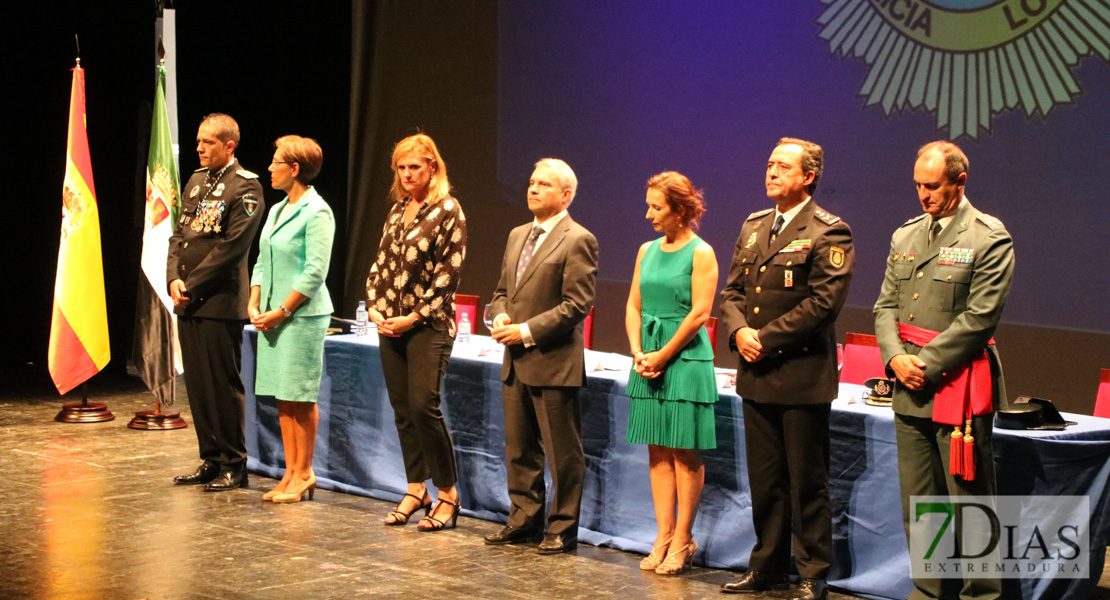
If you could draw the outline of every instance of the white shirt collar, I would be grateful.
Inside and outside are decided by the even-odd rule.
[[[785,213],[780,212],[778,208],[775,209],[775,219],[777,222],[778,216],[782,215],[784,220],[783,224],[783,228],[791,222],[803,208],[811,201],[811,197],[808,197],[797,205],[789,210]]]
[[[542,232],[546,234],[550,233],[555,226],[568,214],[568,210],[565,209],[553,217],[541,223],[538,222],[538,219],[534,219],[533,224],[533,229],[537,226],[541,227],[544,231]]]

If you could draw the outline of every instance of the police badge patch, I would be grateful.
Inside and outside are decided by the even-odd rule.
[[[844,250],[833,246],[830,250],[830,262],[833,267],[839,268],[843,266],[845,258]]]
[[[257,208],[258,204],[258,200],[252,195],[247,195],[243,197],[242,202],[244,209],[248,216],[252,216]]]

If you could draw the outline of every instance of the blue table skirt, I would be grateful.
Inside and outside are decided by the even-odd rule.
[[[892,412],[846,401],[859,390],[854,386],[843,386],[841,399],[834,404],[831,419],[831,489],[833,524],[833,560],[830,584],[858,595],[881,598],[905,598],[912,589],[909,560],[901,516],[896,450]],[[398,501],[406,488],[400,447],[385,387],[375,335],[366,337],[336,336],[327,338],[319,403],[320,420],[314,467],[321,488]],[[1088,495],[1091,509],[1091,579],[1036,579],[1004,581],[1008,597],[1056,599],[1089,598],[1101,575],[1109,534],[1110,420],[1067,414],[1080,424],[1062,432],[996,432],[994,439],[1001,495]],[[624,393],[627,371],[593,371],[582,395],[586,471],[579,538],[586,543],[646,554],[650,549],[655,532],[646,447],[625,442],[629,403]],[[489,338],[474,336],[470,345],[456,344],[445,382],[443,408],[456,447],[463,515],[504,523],[509,507],[506,485],[499,351],[479,357]],[[735,570],[746,566],[755,539],[745,454],[742,402],[731,388],[723,390],[716,408],[718,449],[703,453],[707,477],[694,534],[699,543],[698,564]],[[285,463],[274,399],[254,397],[255,331],[249,327],[244,332],[242,375],[247,389],[246,432],[250,471],[278,478]]]

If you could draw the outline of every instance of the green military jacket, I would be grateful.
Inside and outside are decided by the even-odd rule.
[[[925,374],[930,383],[915,393],[896,382],[893,403],[894,412],[904,415],[930,418],[937,383],[944,374],[970,361],[986,348],[991,362],[996,409],[1005,399],[1005,386],[996,349],[988,344],[994,334],[1010,291],[1015,261],[1011,236],[1000,221],[975,209],[965,198],[946,227],[930,245],[928,238],[931,219],[925,214],[912,219],[894,232],[881,291],[874,308],[876,332],[883,362],[887,365],[898,354],[916,354],[926,363]],[[941,333],[922,349],[900,339],[898,324],[902,322]]]

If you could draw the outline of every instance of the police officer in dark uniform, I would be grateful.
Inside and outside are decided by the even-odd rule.
[[[230,116],[218,113],[207,116],[200,125],[197,137],[197,150],[201,166],[185,184],[181,215],[169,242],[167,281],[170,295],[175,304],[186,385],[202,463],[193,474],[174,478],[176,484],[204,484],[205,491],[223,491],[247,486],[244,422],[245,391],[240,375],[242,327],[247,318],[248,281],[247,255],[263,218],[263,191],[256,174],[241,168],[234,156],[240,137],[238,125]]]
[[[729,333],[730,347],[740,353],[736,390],[742,398],[752,511],[757,540],[750,557],[749,569],[740,580],[723,585],[722,592],[745,594],[787,588],[791,545],[801,584],[786,597],[798,600],[826,599],[831,552],[831,522],[828,477],[830,408],[838,392],[837,363],[834,323],[848,293],[855,258],[850,229],[843,221],[818,207],[811,197],[823,169],[823,151],[816,143],[782,137],[768,160],[765,184],[768,196],[778,207],[751,214],[742,227],[726,286],[722,293],[722,324]]]

